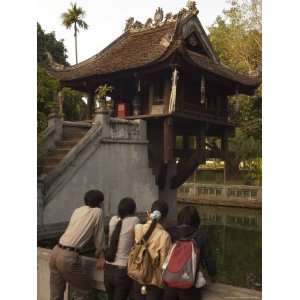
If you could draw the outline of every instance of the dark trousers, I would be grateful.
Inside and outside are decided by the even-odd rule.
[[[106,291],[108,296],[108,300],[127,300],[127,298],[131,289],[132,285],[132,279],[129,278],[127,274],[127,269],[126,267],[122,268],[113,265],[107,264],[105,264],[104,271],[104,283]]]
[[[167,287],[165,289],[164,296],[163,300],[200,300],[202,299],[201,294],[201,288],[195,288],[193,287],[189,289],[179,289]]]
[[[141,289],[142,285],[134,281],[131,295],[130,299],[131,298],[135,300],[161,300],[163,299],[164,291],[163,289],[156,287],[158,286],[148,285],[146,287],[147,293],[146,295],[142,295],[141,293]]]

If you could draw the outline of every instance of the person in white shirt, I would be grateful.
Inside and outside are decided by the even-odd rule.
[[[104,245],[105,241],[104,234],[104,220],[103,212],[100,206],[104,199],[103,193],[98,190],[90,190],[85,195],[84,199],[85,205],[76,209],[73,213],[66,230],[59,240],[59,242],[54,248],[51,254],[49,265],[50,271],[50,300],[63,300],[67,281],[72,287],[76,293],[75,300],[86,300],[91,299],[91,286],[85,270],[83,269],[79,253],[82,248],[93,238],[96,250],[95,256],[97,257],[97,268],[101,270],[104,266]]]
[[[141,221],[134,215],[136,210],[136,204],[134,200],[128,197],[121,200],[118,206],[118,215],[112,217],[109,223],[109,246],[105,253],[104,280],[105,288],[108,296],[108,300],[126,300],[130,292],[132,284],[132,279],[127,274],[127,265],[129,253],[134,243],[134,226]]]

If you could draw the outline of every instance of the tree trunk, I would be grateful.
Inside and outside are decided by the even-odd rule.
[[[77,25],[75,21],[74,27],[75,33],[74,32],[75,42],[75,50],[76,60],[76,64],[78,64],[78,60],[77,49]]]

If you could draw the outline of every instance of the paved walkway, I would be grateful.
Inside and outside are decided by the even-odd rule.
[[[261,298],[261,292],[259,291],[242,288],[237,287],[224,284],[216,283],[208,286],[205,291],[203,296],[203,300],[260,300]]]

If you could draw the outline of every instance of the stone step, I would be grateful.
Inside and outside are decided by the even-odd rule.
[[[69,134],[64,133],[63,136],[63,141],[68,140],[68,141],[71,140],[77,140],[77,141],[81,139],[85,136],[85,133],[79,132],[77,133],[67,133]]]
[[[53,156],[59,155],[60,156],[64,156],[73,148],[68,147],[70,148],[64,147],[59,147],[55,149],[53,153]]]
[[[80,139],[66,139],[68,140],[63,140],[57,143],[57,147],[65,147],[63,148],[69,147],[73,147],[78,143]]]
[[[57,165],[45,165],[41,166],[40,170],[41,174],[47,174],[53,170],[56,166]]]
[[[53,157],[46,157],[43,162],[43,165],[56,165],[62,160],[64,156],[58,156],[60,157],[55,156]]]
[[[63,152],[62,154],[58,153],[54,150],[54,151],[49,152],[45,158],[45,159],[50,158],[60,159],[60,160],[64,158],[65,154]]]
[[[75,137],[75,138],[84,136],[86,134],[83,132],[74,132],[70,133],[63,133],[63,137],[69,138],[71,137]]]

